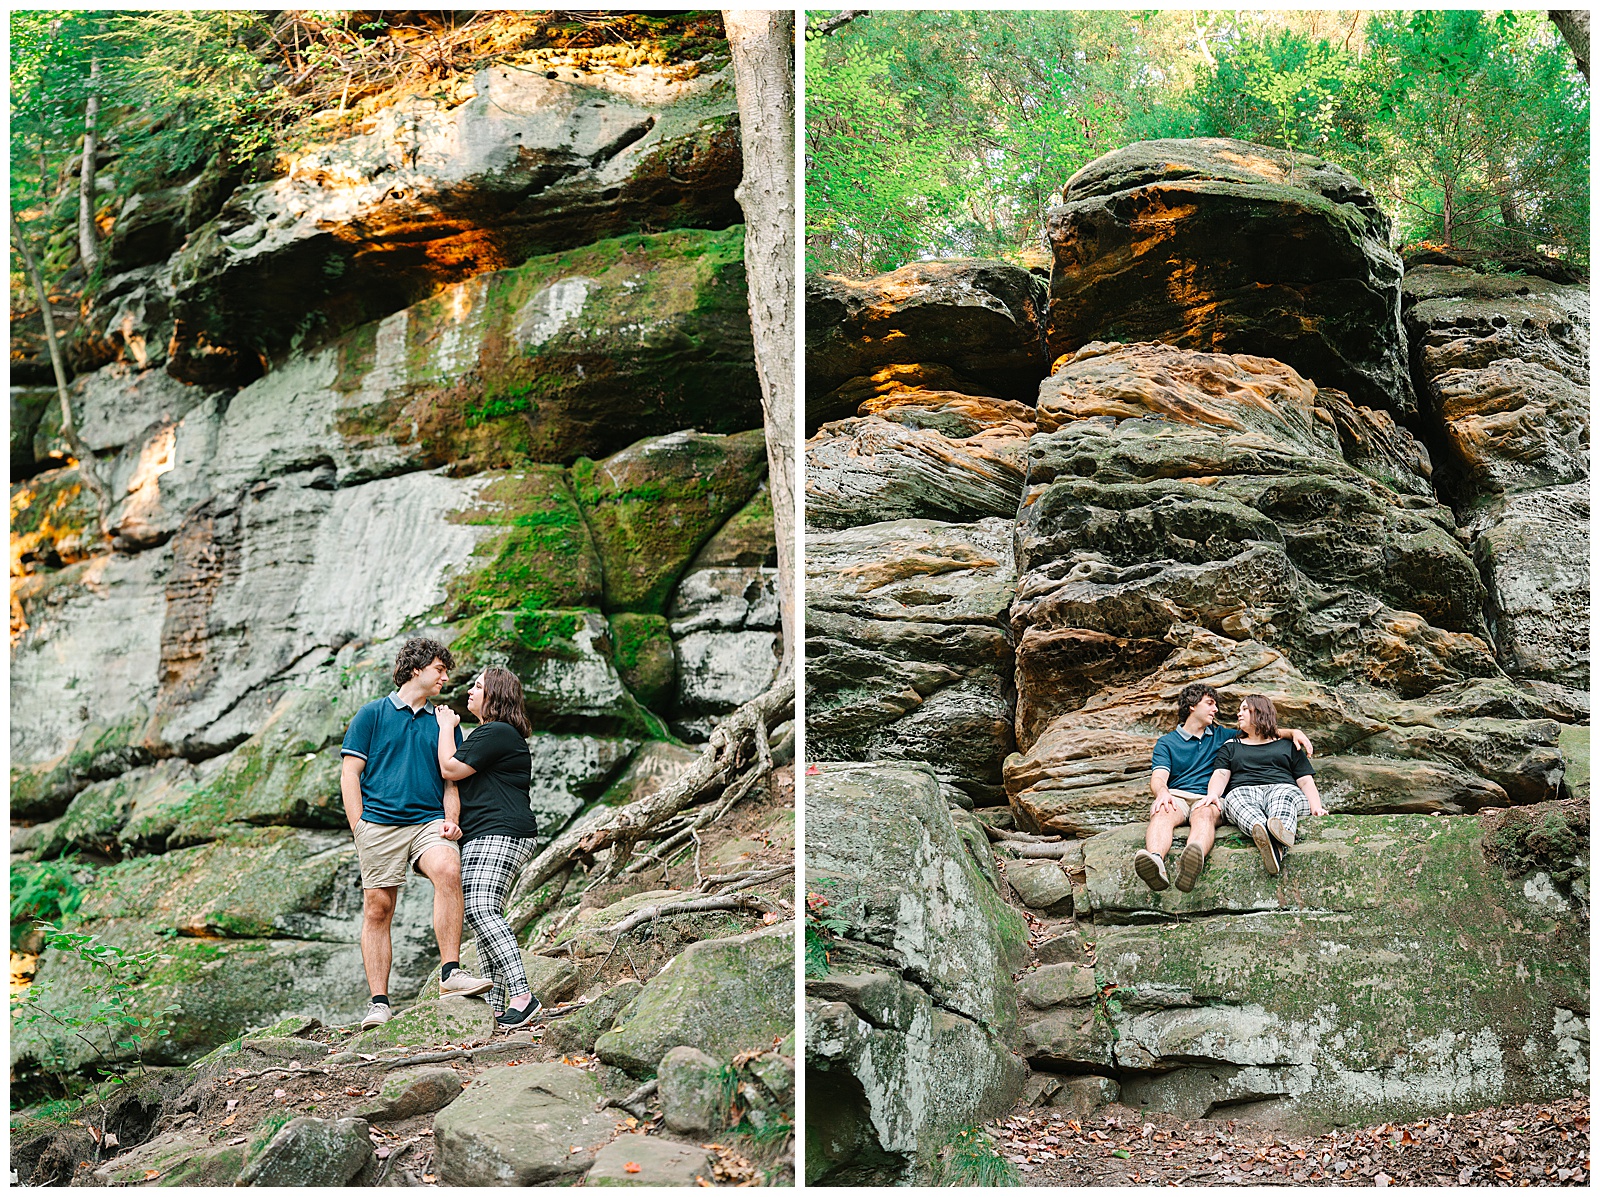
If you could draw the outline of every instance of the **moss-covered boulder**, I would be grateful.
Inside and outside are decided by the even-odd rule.
[[[748,502],[766,471],[765,435],[757,429],[726,436],[687,431],[639,442],[599,463],[583,458],[572,468],[573,483],[604,563],[606,609],[661,614],[682,571],[725,521]]]
[[[158,1187],[233,1186],[245,1166],[249,1144],[226,1141],[213,1145],[205,1132],[179,1130],[165,1132],[129,1151],[123,1152],[94,1171],[95,1180],[114,1187],[151,1186]]]
[[[541,732],[562,732],[650,739],[667,737],[664,727],[627,688],[617,672],[608,622],[599,612],[569,609],[549,610],[518,609],[484,614],[459,625],[450,646],[463,680],[490,664],[507,667],[522,681],[528,716]]]
[[[1034,1052],[1064,1067],[1115,1071],[1126,1103],[1198,1118],[1220,1107],[1289,1124],[1369,1123],[1553,1097],[1587,1082],[1587,1060],[1567,1028],[1588,1020],[1588,929],[1576,905],[1535,862],[1496,859],[1477,817],[1335,816],[1304,821],[1279,877],[1265,875],[1253,845],[1232,832],[1223,835],[1193,893],[1153,893],[1135,878],[1131,862],[1143,832],[1137,824],[1087,841],[1085,857],[1101,982],[1116,985],[1117,1004],[1052,1014],[1058,1029],[1031,1028]]]
[[[470,506],[450,517],[453,522],[496,530],[475,545],[468,563],[450,578],[442,618],[452,620],[507,608],[547,609],[569,607],[598,607],[602,599],[601,563],[564,469],[548,465],[489,475]]]
[[[404,1047],[415,1048],[453,1046],[473,1046],[488,1042],[495,1032],[495,1016],[487,1001],[480,997],[445,997],[420,1001],[386,1023],[360,1034],[347,1045],[348,1050],[364,1053],[380,1052],[387,1048]]]
[[[628,978],[600,992],[589,1004],[550,1022],[545,1037],[545,1043],[565,1053],[592,1053],[598,1036],[611,1030],[617,1019],[644,989],[640,982]]]
[[[614,662],[620,677],[629,690],[647,707],[660,710],[670,699],[677,679],[672,637],[665,618],[661,615],[620,612],[609,618]]]
[[[764,566],[773,568],[777,565],[774,527],[770,493],[764,481],[754,496],[721,527],[697,554],[691,565],[691,570],[721,567],[751,568]]]
[[[794,1021],[794,923],[782,923],[740,936],[696,942],[673,959],[667,968],[648,982],[622,1024],[598,1038],[595,1049],[601,1060],[639,1075],[652,1073],[667,1050],[685,1044],[727,1061],[743,1051],[768,1049],[792,1029]]]

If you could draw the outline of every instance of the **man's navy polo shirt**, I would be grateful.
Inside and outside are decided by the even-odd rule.
[[[432,703],[426,703],[415,713],[395,692],[364,705],[353,718],[342,744],[341,755],[358,757],[366,762],[360,777],[363,821],[380,825],[418,825],[443,818],[444,781],[438,765],[438,727]],[[454,734],[458,745],[463,740],[458,726]]]
[[[1180,728],[1160,736],[1152,752],[1152,770],[1166,769],[1168,773],[1167,788],[1202,794],[1207,790],[1218,750],[1222,744],[1240,735],[1238,730],[1213,724],[1196,737]]]

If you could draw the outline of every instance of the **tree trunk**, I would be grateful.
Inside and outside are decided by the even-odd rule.
[[[91,59],[89,89],[85,114],[85,129],[80,173],[78,227],[80,254],[86,273],[92,275],[99,266],[99,249],[95,218],[96,203],[95,192],[95,163],[97,152],[97,126],[99,111],[99,63],[96,57]]]
[[[1589,37],[1590,15],[1588,10],[1559,10],[1548,12],[1549,19],[1554,23],[1571,50],[1586,81],[1590,81],[1589,58]]]
[[[108,520],[111,505],[109,494],[97,474],[92,453],[79,438],[70,402],[65,365],[55,326],[47,288],[32,251],[14,213],[10,219],[13,238],[40,303],[46,342],[50,353],[61,412],[63,436],[76,459],[80,477],[96,499],[101,533],[109,537]]]
[[[794,11],[725,11],[723,15],[733,66],[740,119],[744,174],[736,194],[746,217],[745,260],[756,363],[761,384],[778,563],[783,646],[778,685],[793,684],[798,636],[795,593],[795,494],[796,460],[795,405],[795,178]]]

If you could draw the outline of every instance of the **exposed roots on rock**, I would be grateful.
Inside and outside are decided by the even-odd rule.
[[[648,1118],[647,1099],[657,1091],[658,1083],[657,1079],[650,1079],[622,1098],[604,1097],[597,1103],[597,1109],[603,1110],[610,1105],[624,1110],[642,1122]]]
[[[602,882],[613,870],[622,871],[638,846],[665,836],[687,842],[696,830],[720,817],[771,773],[772,761],[768,738],[771,730],[794,716],[793,677],[784,675],[764,693],[733,712],[713,732],[699,759],[680,777],[649,796],[621,808],[599,807],[575,822],[527,865],[512,892],[507,917],[513,931],[520,932],[556,901],[554,897],[532,900],[533,893],[564,869],[570,870],[579,860],[610,849],[610,862],[590,883]],[[669,822],[689,808],[716,796],[719,800],[676,832],[665,830]],[[671,849],[664,844],[653,856],[663,855]]]

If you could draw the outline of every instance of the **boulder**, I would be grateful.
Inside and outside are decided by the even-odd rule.
[[[1052,1098],[1050,1104],[1055,1107],[1069,1109],[1079,1118],[1087,1119],[1101,1108],[1121,1100],[1121,1087],[1116,1080],[1104,1076],[1088,1075],[1062,1077],[1061,1087]]]
[[[711,1183],[713,1156],[705,1147],[676,1142],[636,1132],[623,1135],[602,1149],[597,1155],[583,1182],[585,1187],[628,1186],[661,1186],[688,1187],[703,1183]]]
[[[438,1178],[447,1185],[530,1186],[580,1176],[591,1167],[600,1148],[612,1138],[621,1122],[620,1116],[595,1109],[601,1086],[591,1073],[561,1064],[526,1063],[516,1067],[492,1068],[478,1075],[456,1101],[436,1114],[433,1122]]]
[[[1065,1004],[1078,1004],[1094,998],[1099,990],[1093,965],[1074,963],[1045,964],[1026,974],[1019,987],[1019,997],[1027,1006],[1041,1010]]]
[[[289,174],[235,191],[217,217],[194,231],[162,270],[159,289],[171,294],[171,314],[179,329],[168,369],[183,380],[249,381],[263,356],[275,360],[291,345],[290,332],[313,318],[322,334],[379,317],[480,272],[641,228],[725,227],[740,219],[733,193],[741,169],[734,102],[724,74],[700,73],[686,80],[678,66],[645,65],[595,79],[569,66],[563,78],[546,78],[547,71],[482,69],[464,93],[381,108],[355,136],[306,148]],[[149,341],[166,341],[165,330],[153,329]]]
[[[367,1123],[359,1119],[326,1120],[305,1116],[294,1118],[273,1137],[262,1153],[245,1168],[236,1184],[247,1187],[299,1187],[322,1186],[341,1187],[352,1183],[365,1168],[376,1163]]]
[[[1486,607],[1499,662],[1511,676],[1549,680],[1586,692],[1589,686],[1589,641],[1587,615],[1591,588],[1588,569],[1590,509],[1588,480],[1516,493],[1492,502],[1484,512],[1484,527],[1475,544],[1475,555],[1488,586]]]
[[[162,1133],[100,1165],[93,1173],[93,1178],[103,1184],[119,1187],[144,1186],[234,1186],[244,1168],[248,1146],[245,1142],[212,1144],[206,1132],[174,1130]]]
[[[386,1023],[360,1034],[347,1045],[349,1050],[361,1053],[375,1053],[387,1048],[410,1048],[454,1046],[476,1046],[490,1041],[495,1033],[495,1016],[487,1001],[480,997],[447,997],[421,1000]]]
[[[696,1136],[715,1135],[726,1126],[733,1099],[735,1075],[731,1068],[696,1048],[681,1045],[670,1050],[662,1057],[657,1070],[658,1092],[666,1130]]]
[[[976,844],[958,832],[936,777],[927,765],[820,764],[808,779],[807,885],[827,896],[827,916],[847,927],[829,945],[835,974],[808,979],[806,1032],[808,1180],[824,1183],[882,1183],[922,1176],[931,1165],[931,1153],[948,1133],[1005,1112],[1020,1094],[1025,1070],[1006,1044],[1016,1020],[1016,990],[1009,977],[1026,959],[1026,925],[1002,899],[977,853],[990,854],[980,833]]]
[[[679,777],[699,759],[699,752],[664,741],[652,741],[641,746],[621,772],[605,791],[600,800],[607,805],[625,805],[649,796]]]
[[[613,660],[623,684],[646,707],[660,709],[670,704],[676,681],[676,665],[671,634],[665,617],[659,615],[620,612],[609,616]]]
[[[1586,1067],[1558,1028],[1588,1009],[1587,930],[1567,899],[1525,863],[1502,866],[1486,856],[1488,840],[1475,818],[1334,815],[1304,821],[1279,878],[1265,875],[1253,846],[1230,829],[1218,842],[1192,894],[1151,893],[1132,872],[1132,856],[1143,835],[1136,825],[1088,841],[1086,856],[1100,974],[1117,988],[1120,1009],[1085,1007],[1085,1030],[1055,1033],[1035,1049],[1059,1062],[1116,1070],[1124,1102],[1195,1119],[1223,1106],[1285,1125],[1365,1124],[1553,1097],[1583,1083]],[[1178,923],[1142,922],[1157,911]],[[1519,962],[1514,970],[1497,963],[1508,953]],[[1315,964],[1336,957],[1337,969]]]
[[[696,942],[674,957],[629,1006],[615,1028],[597,1037],[595,1052],[603,1062],[639,1075],[653,1070],[671,1047],[690,1046],[727,1061],[741,1052],[769,1048],[793,1026],[794,924],[781,923],[742,935]]]
[[[942,778],[984,803],[1000,799],[1001,763],[1012,748],[1012,650],[1005,619],[1015,587],[1010,521],[990,519],[965,525],[906,519],[808,536],[806,550],[807,715],[808,755],[815,760],[929,760]]]
[[[598,1036],[612,1029],[618,1018],[639,995],[644,987],[640,982],[631,979],[620,981],[603,991],[588,1005],[549,1023],[543,1042],[564,1053],[593,1053]]]
[[[828,393],[854,378],[872,375],[883,367],[917,365],[938,382],[960,382],[929,367],[981,376],[1005,398],[1027,401],[1046,367],[1043,339],[1046,293],[1044,281],[1019,267],[982,258],[916,262],[889,273],[860,281],[832,275],[811,275],[806,278],[806,336],[807,422],[810,427],[856,413],[857,396],[828,397]]]
[[[765,435],[758,429],[729,436],[709,435],[688,431],[642,441],[598,463],[582,459],[573,468],[573,481],[584,517],[593,533],[604,566],[606,606],[611,610],[664,613],[676,582],[687,565],[725,521],[748,502],[766,471]]]
[[[449,1067],[432,1066],[389,1073],[383,1078],[377,1095],[360,1103],[350,1112],[352,1117],[372,1122],[394,1121],[439,1110],[461,1095],[463,1078]]]
[[[1309,155],[1222,138],[1138,142],[1098,158],[1074,174],[1046,218],[1046,232],[1053,254],[1047,339],[1052,360],[1092,341],[1158,341],[1191,349],[1252,353],[1286,362],[1319,385],[1345,390],[1356,403],[1405,416],[1417,410],[1399,315],[1401,262],[1389,245],[1391,224],[1369,189],[1341,168]]]
[[[1007,862],[1006,878],[1018,899],[1027,906],[1049,916],[1066,916],[1072,913],[1072,884],[1060,865],[1050,860],[1029,861],[1018,860]]]
[[[653,760],[662,748],[673,747],[654,740],[641,744],[638,739],[548,733],[536,730],[529,740],[532,768],[530,803],[541,831],[548,833],[564,825],[595,799],[613,793],[634,770],[636,762]]]

